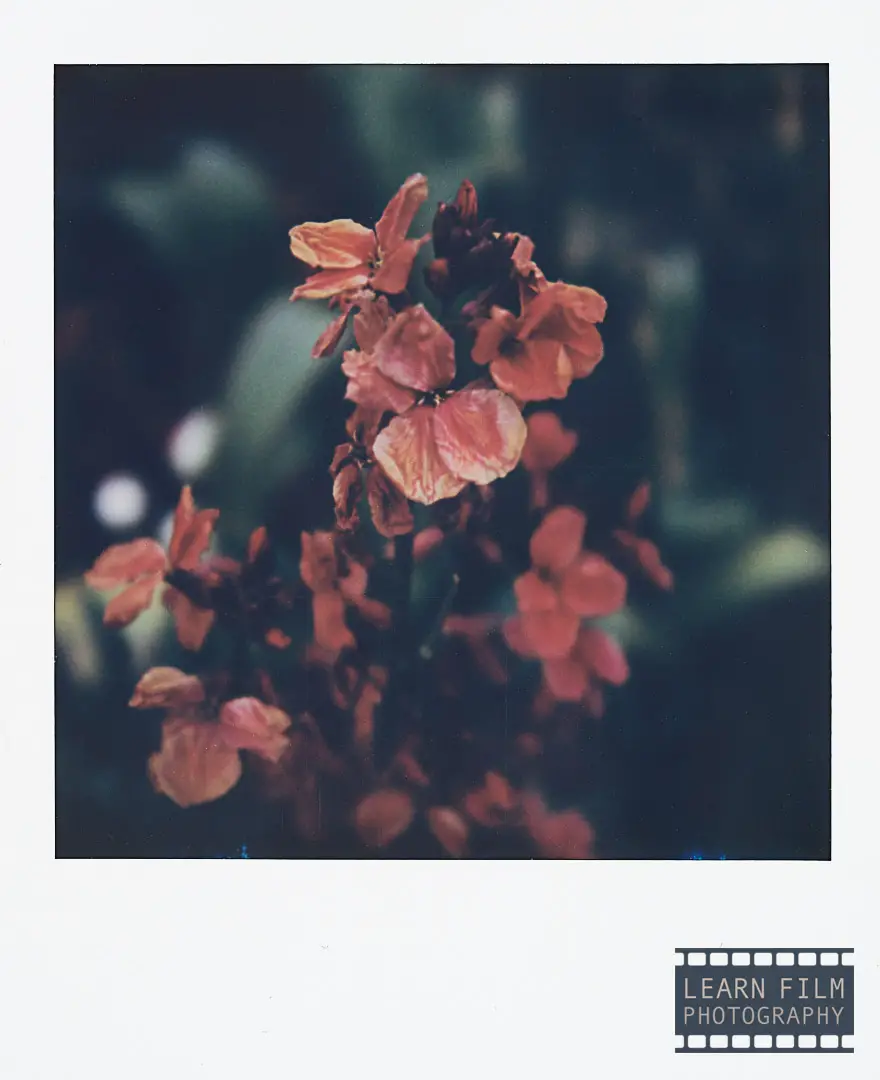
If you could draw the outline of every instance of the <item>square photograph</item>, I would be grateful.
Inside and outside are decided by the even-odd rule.
[[[831,853],[828,65],[417,65],[55,66],[55,742],[56,858],[830,860]]]

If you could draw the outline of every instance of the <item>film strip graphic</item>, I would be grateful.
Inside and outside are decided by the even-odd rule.
[[[854,1047],[854,952],[852,948],[797,949],[701,949],[683,948],[675,950],[675,1052],[786,1052],[853,1053]]]

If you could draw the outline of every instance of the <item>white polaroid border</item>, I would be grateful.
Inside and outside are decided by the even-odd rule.
[[[876,314],[878,65],[869,5],[743,0],[732,8],[696,2],[594,4],[548,0],[538,5],[284,4],[49,2],[13,0],[4,5],[0,89],[3,138],[4,267],[0,568],[3,672],[0,759],[3,870],[0,879],[0,975],[5,1003],[0,1073],[11,1080],[85,1076],[98,1080],[293,1075],[323,1078],[365,1073],[390,1078],[506,1077],[742,1075],[734,1054],[692,1062],[673,1050],[673,953],[684,944],[795,949],[811,942],[849,942],[856,952],[856,1053],[845,1060],[847,1077],[879,1075],[876,886],[878,723],[873,713],[876,668]],[[834,600],[833,859],[832,863],[666,862],[428,862],[54,861],[52,563],[53,559],[52,68],[53,63],[365,62],[831,62]],[[819,1076],[807,1058],[755,1054],[748,1065],[755,1077]]]

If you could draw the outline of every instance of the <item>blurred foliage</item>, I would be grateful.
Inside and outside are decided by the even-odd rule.
[[[669,67],[437,67],[60,67],[56,76],[56,227],[57,803],[59,856],[210,856],[296,854],[277,808],[249,798],[247,783],[216,804],[183,812],[152,793],[143,770],[159,728],[124,707],[138,674],[148,662],[190,663],[177,652],[161,608],[120,637],[102,629],[99,602],[80,585],[80,575],[108,544],[161,529],[185,477],[168,452],[182,419],[207,404],[219,415],[221,443],[209,466],[193,478],[200,503],[222,507],[221,544],[237,556],[251,527],[263,522],[295,553],[300,529],[327,526],[332,516],[326,467],[347,413],[337,364],[311,361],[308,350],[328,316],[321,306],[286,301],[301,272],[287,251],[287,231],[295,222],[349,216],[370,224],[406,174],[424,171],[433,192],[420,227],[466,175],[477,184],[484,212],[536,240],[538,260],[548,276],[592,285],[609,300],[605,361],[558,408],[565,423],[580,433],[579,453],[563,467],[564,483],[599,526],[614,521],[638,480],[650,475],[657,495],[649,524],[678,580],[671,597],[637,588],[615,628],[631,653],[633,680],[614,696],[603,724],[583,735],[569,793],[595,820],[601,855],[612,857],[828,858],[830,850],[828,134],[827,68],[817,66]],[[97,518],[93,496],[108,474],[134,475],[148,495],[146,515],[123,529]],[[503,604],[506,584],[485,582],[486,596],[462,600]],[[514,479],[499,497],[500,529],[513,502]]]

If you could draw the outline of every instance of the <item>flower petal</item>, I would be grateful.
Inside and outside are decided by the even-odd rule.
[[[336,655],[345,648],[353,648],[357,644],[354,636],[345,622],[345,601],[337,591],[317,592],[313,597],[312,602],[314,637],[316,644]]]
[[[445,850],[454,857],[459,858],[465,853],[469,830],[467,822],[457,811],[450,807],[435,806],[429,809],[426,816],[430,830]]]
[[[631,553],[643,573],[658,587],[665,590],[671,590],[674,583],[673,573],[663,563],[658,547],[651,541],[635,535],[628,531],[620,530],[613,534],[615,539]]]
[[[367,796],[358,806],[355,813],[355,827],[362,840],[369,846],[378,848],[386,846],[406,831],[412,822],[415,813],[412,799],[407,793],[392,789],[384,789]]]
[[[281,710],[252,697],[236,698],[224,704],[220,712],[220,728],[224,742],[238,750],[245,750],[255,753],[269,761],[277,763],[289,745],[289,739],[283,734],[291,724],[289,716]]]
[[[517,324],[516,318],[511,312],[496,306],[491,309],[489,318],[479,321],[471,356],[475,363],[485,365],[490,363],[501,355],[501,348],[506,339],[511,338],[515,335]]]
[[[559,660],[569,655],[576,641],[580,624],[580,617],[572,611],[561,608],[556,611],[539,611],[520,614],[522,634],[532,654],[542,660]]]
[[[393,295],[399,294],[406,289],[415,259],[420,249],[429,237],[407,240],[391,252],[383,256],[380,266],[373,274],[370,283],[373,289]]]
[[[561,506],[552,510],[547,514],[531,537],[530,552],[533,565],[557,575],[574,562],[581,550],[586,526],[586,516],[578,509],[568,506]]]
[[[144,576],[140,580],[129,586],[110,600],[105,609],[103,620],[105,624],[119,629],[128,625],[151,605],[155,589],[161,584],[163,575],[159,573]]]
[[[374,526],[381,535],[389,538],[410,533],[414,526],[414,519],[405,496],[390,480],[378,464],[368,471],[366,486],[368,502]]]
[[[585,628],[580,631],[576,648],[576,654],[592,675],[615,686],[623,685],[629,678],[629,668],[625,655],[617,642],[601,630],[594,628]]]
[[[523,613],[542,611],[554,611],[560,607],[559,595],[555,586],[544,580],[534,571],[529,571],[514,580],[514,589],[518,610]]]
[[[564,605],[583,617],[597,617],[609,615],[621,609],[626,601],[627,583],[625,576],[598,554],[588,552],[579,557],[563,574],[560,584],[560,591]]]
[[[345,398],[366,408],[381,413],[390,411],[398,414],[404,412],[414,404],[417,396],[415,392],[397,384],[380,371],[372,354],[351,350],[347,350],[344,355],[342,369],[348,380]]]
[[[499,356],[492,362],[490,370],[496,385],[522,402],[561,399],[566,396],[573,377],[571,359],[562,344],[555,340],[535,339],[523,343],[514,357]]]
[[[442,402],[434,411],[433,417],[437,451],[453,475],[485,486],[508,474],[519,461],[527,434],[526,424],[515,402],[508,396],[496,390],[470,386],[465,388]]]
[[[531,414],[527,419],[528,435],[522,454],[522,463],[528,471],[548,471],[554,469],[573,453],[578,443],[578,436],[576,432],[564,428],[557,414],[550,411],[539,411]]]
[[[213,801],[225,795],[240,780],[241,764],[238,752],[227,744],[221,736],[219,725],[173,718],[163,723],[161,750],[149,758],[148,773],[155,790],[166,795],[182,807]]]
[[[467,485],[467,479],[454,474],[438,452],[434,421],[436,410],[428,406],[418,406],[397,417],[376,437],[373,449],[374,456],[389,477],[409,499],[426,505],[457,495]]]
[[[523,798],[524,820],[527,831],[544,857],[555,859],[584,859],[592,857],[595,833],[591,825],[576,811],[567,811],[563,813],[550,813],[540,796],[533,793]]]
[[[587,675],[583,665],[575,659],[566,657],[558,660],[548,660],[543,663],[543,672],[545,683],[555,699],[559,701],[576,702],[582,699],[588,684]]]
[[[178,640],[183,647],[192,651],[200,650],[213,624],[215,617],[214,611],[194,605],[180,590],[168,587],[163,598],[166,607],[171,613],[175,623]]]
[[[338,578],[338,566],[333,533],[319,530],[312,533],[305,532],[301,533],[301,547],[300,574],[303,581],[309,589],[316,593],[334,589]]]
[[[304,299],[324,299],[365,287],[369,279],[368,266],[349,269],[334,269],[322,270],[306,279],[302,285],[296,287],[291,296],[291,300]]]
[[[360,308],[353,321],[354,325],[355,338],[360,349],[366,352],[372,352],[376,344],[384,333],[393,314],[385,296],[379,296],[360,303]]]
[[[518,655],[527,659],[536,659],[537,655],[530,641],[526,636],[522,616],[512,616],[504,621],[502,629],[503,636],[509,648]]]
[[[428,182],[424,175],[417,173],[407,178],[389,202],[376,226],[375,231],[381,253],[385,254],[393,251],[402,244],[417,212],[428,196]]]
[[[152,575],[164,572],[166,565],[166,556],[162,546],[152,539],[142,538],[128,543],[113,545],[102,553],[91,568],[84,576],[85,580],[90,587],[101,590],[114,588],[122,584],[133,582],[144,575]]]
[[[386,331],[375,345],[373,355],[379,371],[396,384],[424,392],[445,388],[452,380],[455,374],[454,344],[452,338],[428,312],[421,303],[403,311],[390,322]]]
[[[349,219],[336,219],[325,223],[307,222],[291,229],[289,234],[291,254],[311,266],[331,270],[335,270],[365,266],[376,255],[376,238],[372,230]]]
[[[141,677],[134,690],[129,705],[134,708],[180,708],[202,702],[205,697],[204,687],[198,676],[188,675],[174,667],[157,667],[149,670]]]
[[[347,310],[332,320],[317,339],[311,353],[312,358],[317,359],[331,355],[339,344],[344,333],[348,316]]]

